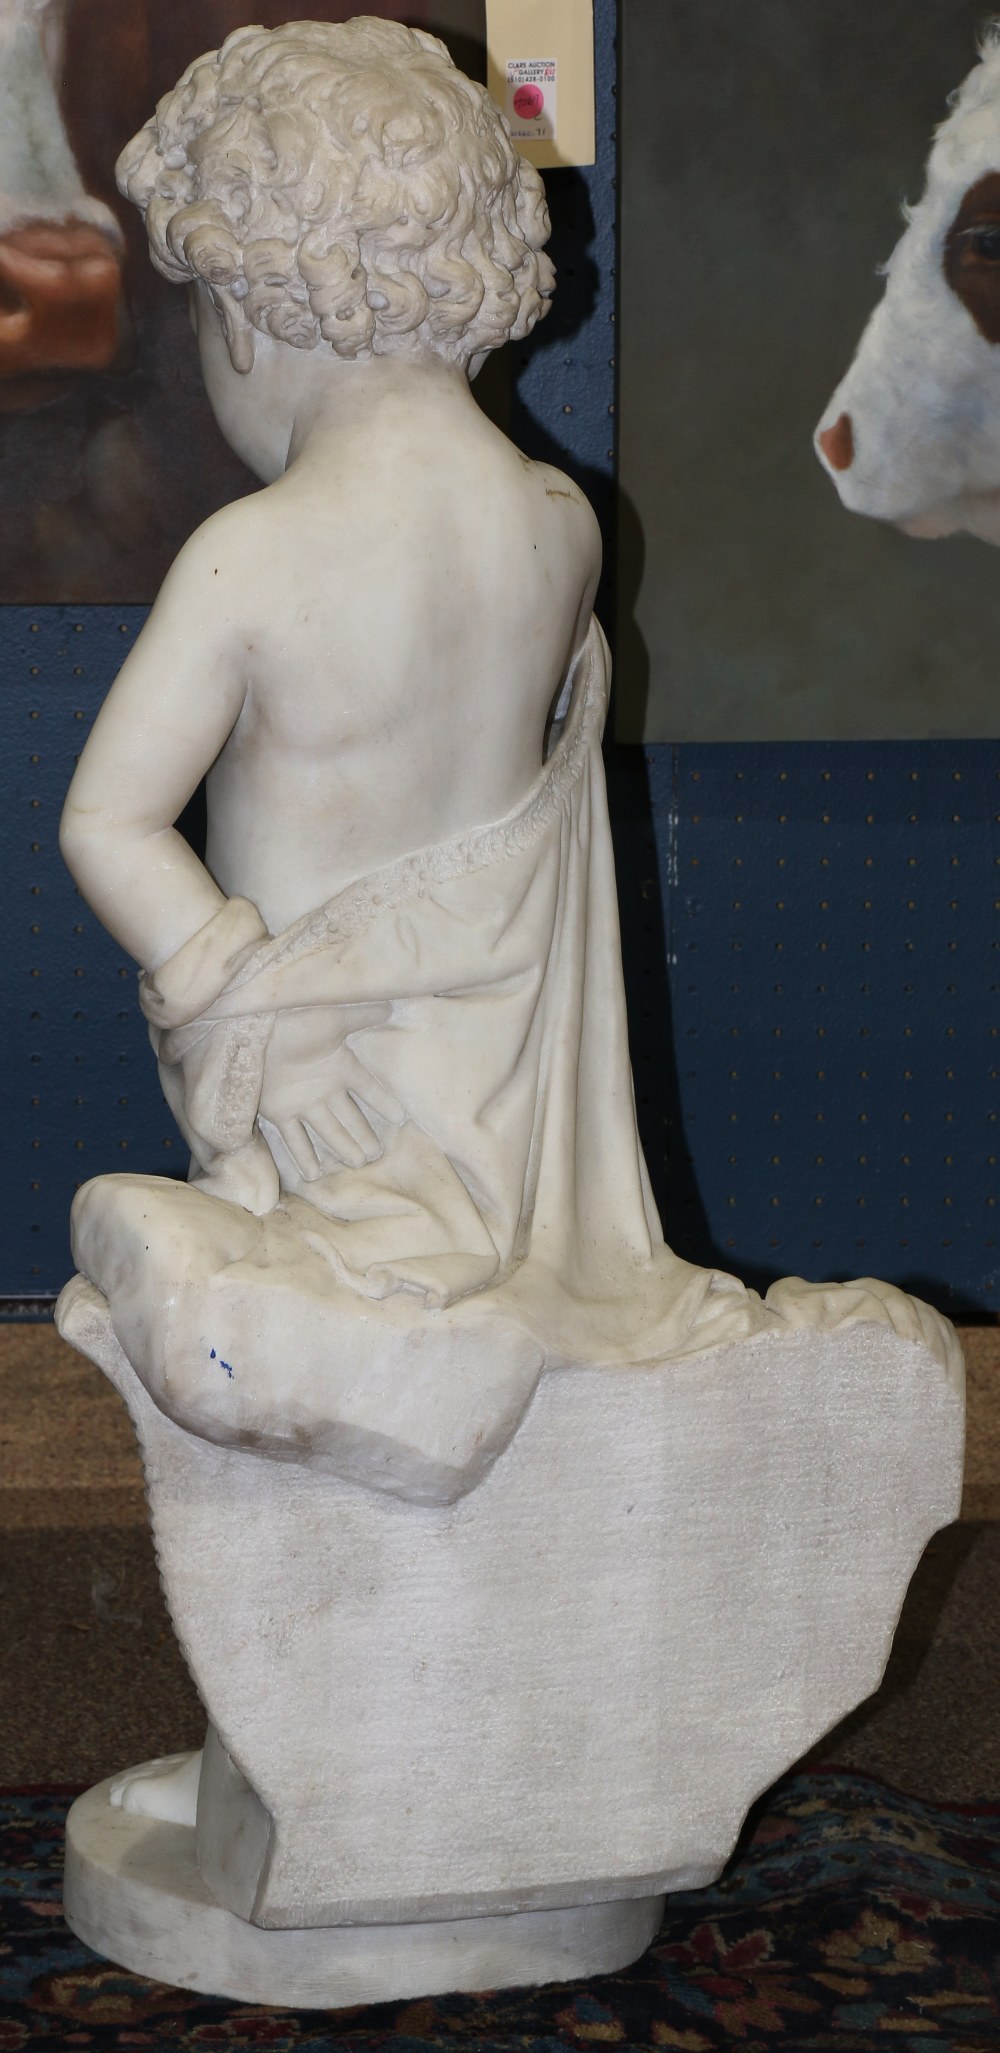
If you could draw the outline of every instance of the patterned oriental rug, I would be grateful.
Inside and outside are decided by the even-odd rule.
[[[240,2053],[247,2047],[275,2052],[416,2053],[447,2047],[457,2053],[515,2053],[515,2049],[665,2048],[684,2053],[771,2053],[771,2049],[961,2053],[1000,2047],[1000,1806],[945,1808],[912,1800],[869,1778],[823,1770],[787,1777],[756,1808],[724,1878],[710,1889],[672,1898],[660,1937],[638,1964],[618,1975],[542,1989],[447,1997],[327,2013],[280,2011],[172,1991],[100,1962],[66,1930],[60,1910],[62,1830],[69,1792],[27,1792],[0,1796],[3,1853],[0,1877],[0,2053],[41,2046],[121,2053]]]

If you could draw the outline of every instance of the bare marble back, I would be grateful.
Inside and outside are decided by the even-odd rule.
[[[597,526],[587,502],[566,477],[525,460],[473,407],[453,405],[450,391],[416,414],[399,403],[363,416],[323,462],[298,466],[265,492],[228,510],[219,522],[219,594],[246,649],[246,692],[238,717],[209,778],[209,869],[227,895],[242,894],[257,903],[272,931],[279,931],[360,873],[507,811],[527,790],[540,765],[547,716],[586,631],[601,556]]]

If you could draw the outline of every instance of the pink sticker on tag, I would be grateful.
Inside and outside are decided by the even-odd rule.
[[[526,120],[536,120],[545,106],[545,97],[543,92],[536,84],[526,84],[519,87],[513,95],[513,108],[517,115]]]

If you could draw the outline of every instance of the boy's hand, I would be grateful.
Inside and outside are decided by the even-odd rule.
[[[382,1143],[370,1120],[370,1112],[397,1125],[406,1116],[394,1097],[366,1068],[346,1043],[348,1035],[383,1022],[388,1016],[388,1005],[306,1008],[277,1015],[268,1047],[259,1114],[277,1129],[298,1171],[306,1180],[313,1181],[328,1169],[327,1153],[343,1165],[358,1168],[382,1155]]]

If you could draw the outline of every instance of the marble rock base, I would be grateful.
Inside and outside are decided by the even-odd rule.
[[[72,1931],[97,1953],[149,1979],[238,2000],[298,2007],[333,2008],[437,1994],[558,1981],[619,1970],[640,1956],[655,1935],[665,1906],[663,1895],[556,1909],[431,1921],[291,1930],[262,1930],[219,1906],[197,1870],[194,1829],[129,1814],[109,1803],[110,1780],[94,1787],[73,1804],[67,1823],[65,1913]]]
[[[198,1439],[160,1412],[124,1356],[96,1291],[76,1305],[70,1337],[106,1370],[129,1406],[141,1444],[157,1555],[174,1626],[209,1716],[194,1826],[154,1826],[91,1793],[71,1814],[69,1921],[98,1950],[171,1981],[251,2000],[340,2003],[593,1973],[634,1959],[651,1935],[662,1895],[711,1883],[728,1858],[752,1800],[879,1683],[909,1579],[929,1536],[959,1513],[964,1415],[961,1355],[943,1327],[925,1344],[874,1323],[766,1334],[686,1360],[547,1371],[512,1442],[478,1486],[453,1505],[413,1505],[322,1473]]]

